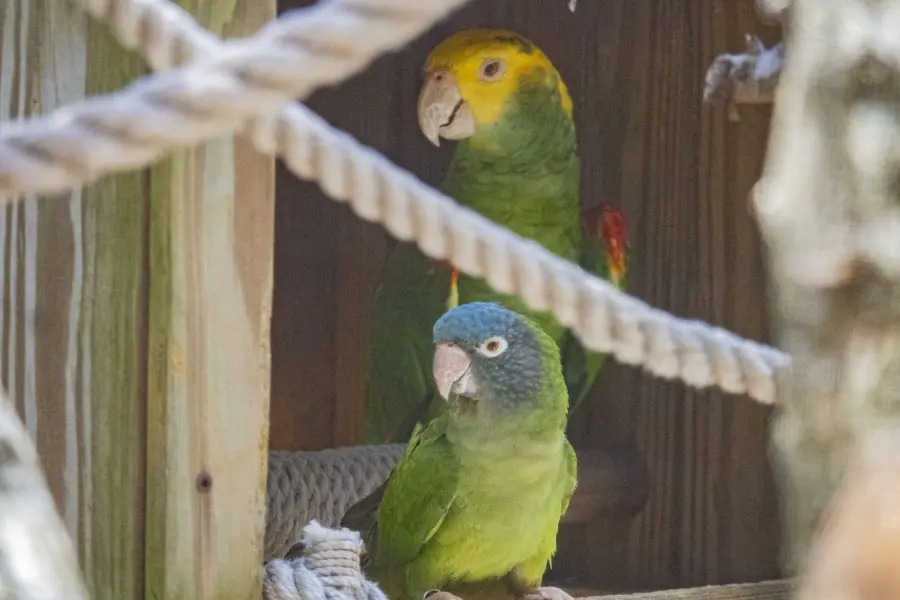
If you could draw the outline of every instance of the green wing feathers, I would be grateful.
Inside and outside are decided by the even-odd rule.
[[[565,448],[565,474],[562,485],[568,490],[564,495],[560,514],[561,518],[567,511],[572,497],[577,486],[577,456],[575,451],[570,442],[566,439]]]
[[[365,409],[365,439],[367,443],[386,443],[408,440],[416,423],[427,419],[429,407],[437,396],[432,375],[432,329],[435,322],[446,309],[446,296],[442,288],[449,287],[450,273],[435,268],[414,245],[402,243],[397,245],[390,258],[375,298],[370,343],[370,368]]]
[[[547,532],[534,556],[520,564],[510,575],[512,587],[523,595],[529,591],[541,585],[543,576],[547,569],[551,566],[552,558],[556,551],[556,543],[558,531],[558,527],[554,527]],[[559,515],[559,521],[561,521],[567,510],[577,485],[577,459],[575,451],[567,439],[564,446],[565,457],[564,469],[559,473],[559,484],[562,494],[562,500]]]
[[[413,562],[444,521],[458,493],[459,462],[450,443],[444,435],[445,419],[439,418],[417,432],[411,440],[404,456],[392,472],[386,484],[378,513],[378,520],[393,524],[388,528],[374,527],[367,540],[367,569],[372,576],[377,579],[389,597],[403,597],[407,586],[405,566]]]

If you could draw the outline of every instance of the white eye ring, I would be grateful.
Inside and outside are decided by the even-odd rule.
[[[501,59],[485,59],[482,63],[479,69],[479,78],[485,81],[494,81],[500,78],[505,73],[505,61]]]
[[[478,353],[486,357],[492,358],[500,355],[506,351],[508,347],[508,343],[506,339],[501,336],[493,336],[480,344],[477,349]]]

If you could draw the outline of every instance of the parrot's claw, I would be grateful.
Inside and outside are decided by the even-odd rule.
[[[563,590],[555,587],[541,587],[528,594],[521,597],[517,600],[574,600],[571,596]]]

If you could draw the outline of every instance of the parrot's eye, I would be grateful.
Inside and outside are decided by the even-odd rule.
[[[488,59],[483,62],[480,68],[479,77],[485,81],[493,81],[498,79],[503,75],[505,68],[505,63],[503,60],[493,59]]]
[[[487,357],[494,357],[498,356],[507,350],[508,346],[507,340],[500,336],[496,336],[489,338],[480,344],[477,349],[480,354]]]

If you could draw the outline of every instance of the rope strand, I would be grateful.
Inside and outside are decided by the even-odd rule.
[[[274,560],[265,565],[261,578],[263,582],[263,600],[388,600],[374,583],[366,579],[360,568],[360,556],[363,546],[359,533],[346,529],[326,529],[315,520],[311,520],[302,530],[301,539],[303,547],[299,557]]]
[[[235,131],[249,118],[269,113],[291,99],[306,97],[318,88],[338,83],[356,74],[378,56],[413,39],[466,0],[332,0],[293,11],[263,27],[254,37],[219,43],[217,51],[202,56],[185,67],[139,79],[120,92],[87,100],[58,110],[49,115],[10,125],[0,136],[0,196],[55,192],[94,180],[103,173],[142,167],[158,159],[164,151]],[[84,5],[96,18],[112,20],[126,45],[142,44],[159,50],[171,41],[157,35],[164,30],[163,20],[172,18],[175,28],[189,15],[170,10],[156,19],[146,18],[159,4],[149,3],[139,11],[139,3],[122,0],[85,0]],[[142,30],[140,14],[144,24],[157,26],[154,30]]]

